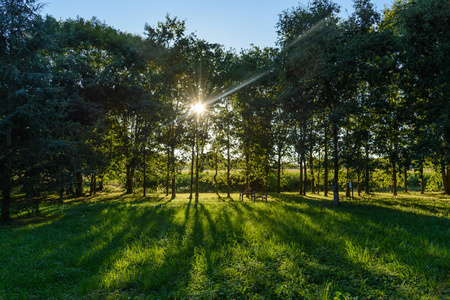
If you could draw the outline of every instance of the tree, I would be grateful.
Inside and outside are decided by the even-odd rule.
[[[0,136],[3,141],[1,145],[1,175],[2,205],[1,220],[6,222],[10,217],[11,189],[20,179],[26,179],[24,171],[29,167],[25,161],[27,152],[40,151],[50,137],[48,126],[48,122],[54,112],[49,83],[49,72],[47,63],[42,56],[42,50],[50,44],[45,32],[45,23],[38,14],[41,6],[34,1],[2,0],[0,4],[0,93]]]
[[[250,187],[251,183],[267,192],[267,183],[271,165],[270,157],[272,157],[274,141],[272,132],[273,128],[275,105],[278,90],[275,73],[270,73],[273,67],[277,52],[275,49],[268,48],[262,49],[255,47],[253,49],[245,51],[241,54],[240,60],[236,64],[236,71],[240,78],[241,86],[246,85],[236,92],[236,101],[234,109],[238,116],[237,125],[237,134],[240,144],[240,148],[243,158],[243,169],[246,187]],[[256,79],[259,79],[256,84]]]
[[[331,133],[333,149],[334,177],[333,183],[334,205],[339,206],[338,181],[338,175],[340,166],[339,151],[339,125],[345,113],[342,105],[349,95],[352,88],[352,76],[354,72],[354,59],[346,46],[349,38],[339,26],[336,15],[339,11],[339,6],[329,1],[314,1],[306,8],[299,7],[290,11],[285,11],[280,17],[278,33],[285,50],[286,60],[288,64],[287,75],[288,80],[297,83],[289,85],[295,89],[291,94],[296,96],[287,99],[299,99],[299,103],[295,104],[293,108],[304,115],[311,115],[314,111],[329,108],[329,119],[331,123]]]
[[[163,104],[161,111],[162,127],[161,141],[165,147],[167,161],[166,180],[166,194],[169,195],[169,181],[171,181],[172,198],[176,197],[176,149],[183,141],[182,136],[184,119],[180,117],[189,110],[188,103],[183,102],[181,86],[187,69],[186,60],[189,47],[189,37],[185,37],[185,22],[178,20],[167,15],[165,22],[159,22],[156,28],[146,25],[147,42],[151,51],[156,52],[159,64],[159,79],[161,99]]]
[[[450,94],[449,82],[450,78],[450,60],[448,56],[450,49],[450,5],[448,1],[438,0],[434,1],[428,0],[416,0],[402,3],[397,2],[386,18],[395,23],[397,36],[400,41],[400,48],[399,59],[402,65],[404,73],[400,85],[405,92],[409,103],[419,115],[416,119],[420,124],[424,120],[432,126],[434,139],[432,151],[439,160],[445,194],[450,194],[450,122],[448,117],[450,112],[449,98]]]

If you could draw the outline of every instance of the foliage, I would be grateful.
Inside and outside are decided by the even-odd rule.
[[[9,204],[16,194],[23,203],[38,203],[48,195],[59,194],[61,201],[65,192],[80,197],[88,190],[93,195],[109,180],[115,181],[129,193],[164,189],[175,198],[177,191],[193,193],[194,175],[199,190],[230,194],[247,186],[256,190],[314,192],[327,190],[334,185],[334,205],[339,205],[339,189],[345,189],[349,197],[349,181],[358,182],[358,193],[390,189],[395,196],[398,186],[415,188],[423,181],[422,192],[441,190],[450,194],[448,75],[449,17],[448,0],[397,1],[380,15],[369,0],[354,0],[354,13],[346,19],[338,16],[339,6],[330,0],[318,0],[281,12],[277,27],[279,48],[246,48],[238,53],[200,39],[186,31],[185,22],[169,15],[154,27],[145,24],[145,37],[120,32],[95,18],[89,20],[81,18],[57,21],[51,16],[44,18],[39,15],[40,4],[36,1],[2,0],[1,11],[0,137],[3,221],[10,217]],[[194,114],[191,107],[201,101],[207,109],[201,114]],[[303,171],[294,175],[282,168],[290,163]],[[417,170],[420,178],[408,174],[412,168]],[[425,168],[432,168],[440,173],[426,174]],[[192,170],[190,177],[183,170]]]

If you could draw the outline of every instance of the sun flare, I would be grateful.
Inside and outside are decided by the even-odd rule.
[[[196,114],[200,114],[204,112],[205,110],[205,105],[202,103],[199,102],[192,105],[192,112]]]

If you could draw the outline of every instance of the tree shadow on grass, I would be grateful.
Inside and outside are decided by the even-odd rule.
[[[286,194],[283,193],[279,194],[275,195],[277,196],[272,196],[280,202],[287,202],[302,203],[313,204],[322,206],[327,207],[333,207],[333,200],[318,199],[313,197],[299,195],[291,194]]]
[[[376,206],[382,206],[391,208],[395,209],[397,207],[404,209],[416,210],[420,210],[427,213],[436,215],[437,214],[441,214],[444,216],[448,216],[450,212],[450,199],[442,198],[438,200],[432,200],[423,198],[405,199],[382,199],[370,200],[366,200],[364,204],[376,202]]]
[[[168,231],[179,230],[171,221],[176,208],[164,208],[161,204],[146,207],[142,207],[142,201],[135,201],[126,203],[111,202],[91,203],[82,203],[78,205],[67,205],[65,209],[57,219],[47,219],[46,222],[32,228],[26,227],[17,227],[35,236],[37,247],[33,249],[35,256],[32,262],[25,260],[24,264],[46,264],[50,267],[43,270],[33,270],[32,266],[28,272],[35,275],[43,273],[40,280],[21,280],[16,282],[16,286],[22,286],[24,291],[32,290],[44,293],[50,290],[49,286],[62,284],[70,277],[71,286],[76,290],[80,289],[85,291],[92,288],[103,289],[108,287],[101,278],[103,273],[107,273],[108,268],[114,266],[114,261],[120,258],[120,253],[126,253],[126,248],[138,242],[142,243],[154,240],[161,240]],[[12,248],[21,248],[24,252],[29,247],[20,240],[9,243]],[[127,284],[122,285],[116,283],[114,285],[127,288]],[[19,262],[20,250],[15,256],[19,256],[15,260]],[[120,278],[110,280],[114,282],[119,281]],[[14,272],[14,266],[8,272]],[[130,207],[130,203],[138,204]],[[71,249],[70,253],[66,253],[67,249]],[[20,263],[16,267],[23,268]]]
[[[310,202],[307,207],[293,201],[277,209],[284,211],[284,221],[269,209],[257,208],[250,205],[242,205],[243,209],[249,211],[249,216],[257,215],[259,219],[263,219],[267,230],[273,232],[273,237],[284,243],[297,243],[303,247],[322,264],[326,264],[332,273],[326,273],[329,279],[347,281],[356,275],[366,280],[366,289],[371,289],[374,294],[379,288],[379,283],[399,285],[405,277],[412,282],[417,279],[425,281],[432,280],[428,284],[438,284],[446,279],[445,274],[449,272],[448,261],[441,260],[440,264],[434,263],[435,269],[430,270],[431,265],[438,259],[442,259],[438,254],[426,252],[427,248],[442,247],[447,249],[442,251],[448,253],[448,247],[445,242],[427,241],[428,234],[419,232],[406,234],[403,227],[391,228],[389,221],[383,223],[377,218],[371,219],[365,214],[360,216],[358,212],[330,209],[321,202]],[[425,251],[415,250],[416,257],[410,253],[413,247],[420,247]],[[398,264],[390,268],[380,269],[382,264]],[[398,290],[396,296],[411,297]],[[298,203],[303,205],[306,199],[301,199]],[[417,263],[421,258],[425,263]],[[401,243],[402,239],[406,239],[406,243]],[[345,218],[338,218],[342,213]],[[362,228],[354,228],[361,224]],[[350,274],[342,273],[342,269]],[[382,256],[382,262],[377,258]],[[424,265],[430,262],[430,267]],[[377,241],[384,242],[377,245]],[[408,269],[404,273],[402,268]],[[429,217],[424,217],[430,221]]]
[[[406,213],[404,209],[417,210],[417,211],[421,210],[432,215],[441,214],[444,216],[448,216],[450,209],[450,198],[446,199],[441,197],[439,200],[422,198],[407,199],[399,198],[398,199],[393,197],[388,199],[382,198],[366,198],[362,197],[353,199],[345,197],[341,197],[340,208],[348,208],[352,209],[357,208],[363,208],[373,210],[381,209],[385,208],[402,213]],[[304,196],[289,194],[281,194],[276,197],[281,201],[286,202],[305,203],[311,205],[332,208],[336,208],[331,200],[318,199],[313,196]]]
[[[334,289],[349,293],[353,296],[380,298],[387,287],[398,290],[387,290],[387,297],[409,298],[411,293],[401,289],[404,279],[408,288],[416,278],[420,280],[436,271],[445,276],[446,269],[437,265],[437,270],[425,271],[414,259],[420,258],[406,254],[417,247],[425,252],[421,257],[428,263],[438,259],[430,250],[433,243],[448,250],[448,243],[430,240],[426,233],[418,230],[414,236],[415,227],[408,225],[419,217],[427,224],[445,225],[445,220],[384,207],[345,202],[341,208],[335,209],[330,201],[281,194],[282,202],[255,203],[234,201],[178,202],[168,205],[169,201],[164,202],[141,199],[126,201],[105,201],[66,206],[62,211],[65,217],[36,227],[26,227],[26,233],[11,241],[9,246],[20,251],[8,257],[5,267],[6,277],[25,268],[30,275],[12,282],[20,289],[34,288],[36,297],[63,297],[63,290],[73,297],[82,295],[95,298],[93,293],[98,292],[98,299],[112,294],[181,298],[233,297],[238,298],[263,297],[270,298],[286,296],[297,298],[305,297],[305,285],[314,290],[333,281]],[[34,251],[35,258],[30,261],[27,237],[34,237],[39,245]],[[48,293],[59,288],[60,292]],[[411,244],[401,243],[405,239]],[[389,267],[392,262],[398,266]],[[403,272],[400,268],[412,270]]]
[[[291,197],[291,201],[286,202],[286,208],[295,211],[300,211],[298,204],[305,203],[310,207],[315,207],[315,210],[307,210],[309,215],[316,214],[315,218],[320,221],[318,212],[325,217],[327,214],[338,213],[343,216],[348,215],[344,218],[336,218],[327,225],[338,230],[360,249],[375,257],[383,256],[389,265],[394,259],[410,270],[410,274],[400,271],[400,276],[413,277],[417,275],[424,281],[428,280],[437,282],[445,280],[445,274],[450,272],[450,260],[448,256],[450,245],[450,234],[445,228],[450,228],[450,221],[448,217],[442,216],[442,211],[438,210],[436,215],[431,214],[435,205],[434,201],[424,201],[419,206],[417,203],[405,204],[398,200],[370,201],[361,202],[349,201],[338,209],[328,206],[321,201],[309,199]],[[419,209],[410,210],[418,206]],[[385,205],[385,203],[392,204],[396,205]],[[387,258],[391,254],[391,259]],[[307,213],[304,209],[303,213]]]

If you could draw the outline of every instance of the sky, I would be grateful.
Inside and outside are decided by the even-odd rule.
[[[259,47],[275,47],[277,38],[276,27],[280,13],[287,9],[301,5],[306,6],[308,0],[184,0],[79,0],[75,1],[63,0],[40,0],[45,5],[41,13],[51,15],[57,19],[64,19],[81,17],[85,19],[90,19],[95,16],[100,20],[120,31],[135,34],[143,35],[145,23],[155,27],[159,21],[164,21],[166,14],[186,21],[186,33],[195,33],[198,38],[203,39],[209,42],[221,44],[227,49],[233,48],[238,51],[250,48],[252,44]],[[340,17],[347,18],[353,11],[351,0],[335,0],[341,7]],[[378,11],[382,11],[386,4],[389,8],[394,0],[372,0]]]

